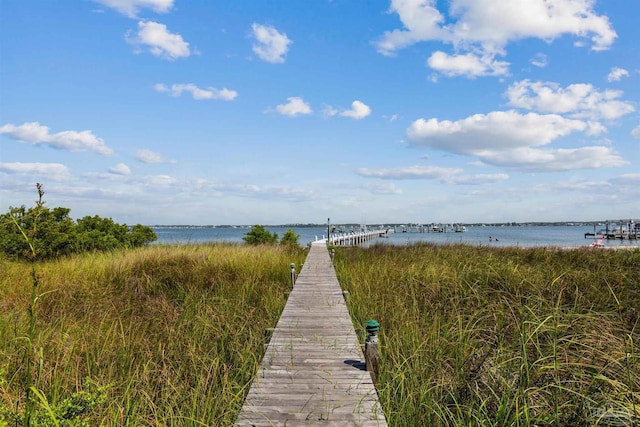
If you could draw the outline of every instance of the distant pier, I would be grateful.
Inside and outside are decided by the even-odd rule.
[[[637,240],[640,233],[640,220],[630,220],[626,221],[606,221],[603,228],[596,232],[596,227],[594,224],[594,231],[585,233],[584,238],[597,238],[611,240]]]
[[[352,246],[359,245],[377,238],[385,238],[396,231],[394,228],[388,228],[382,227],[375,229],[369,229],[366,227],[356,230],[349,230],[344,226],[334,226],[329,229],[328,237],[322,236],[319,239],[316,235],[316,242],[324,242],[329,245],[340,246]]]

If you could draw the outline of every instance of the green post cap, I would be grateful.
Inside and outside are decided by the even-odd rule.
[[[291,263],[290,266],[290,268],[293,268],[291,269],[295,268],[295,263]]]
[[[373,334],[377,333],[380,329],[380,327],[379,323],[375,320],[368,320],[366,324],[366,329],[369,334]]]

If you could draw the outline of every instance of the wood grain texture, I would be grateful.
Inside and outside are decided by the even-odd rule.
[[[364,357],[328,252],[324,243],[314,243],[302,268],[266,350],[265,355],[257,372],[236,423],[238,427],[257,426],[340,426],[383,427],[387,425],[370,373],[364,370]]]

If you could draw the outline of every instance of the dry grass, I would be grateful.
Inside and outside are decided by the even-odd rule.
[[[557,425],[640,425],[640,324],[640,251],[563,251],[551,249],[491,249],[460,245],[450,246],[417,245],[409,247],[381,246],[339,249],[336,258],[336,267],[341,284],[350,294],[352,315],[357,326],[374,317],[381,325],[382,354],[379,393],[390,426],[440,425],[447,426],[478,425],[502,426]]]
[[[40,278],[32,359],[37,368],[32,382],[44,395],[51,406],[61,405],[64,399],[88,388],[87,383],[107,387],[108,399],[92,408],[85,421],[90,425],[232,425],[263,354],[264,328],[274,326],[285,303],[284,292],[289,286],[289,262],[301,263],[305,253],[277,246],[262,247],[216,244],[211,245],[158,246],[108,253],[94,253],[37,264],[36,269]],[[30,264],[0,260],[0,398],[0,414],[11,420],[24,410],[25,340],[28,322],[27,309],[30,303]]]

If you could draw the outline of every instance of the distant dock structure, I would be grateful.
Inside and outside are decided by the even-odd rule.
[[[319,239],[316,235],[316,242],[325,241],[328,245],[341,246],[353,246],[362,244],[377,238],[385,238],[396,231],[394,227],[386,227],[382,225],[375,227],[360,226],[360,227],[349,226],[327,225],[327,237],[323,236]]]
[[[452,232],[459,233],[466,232],[467,230],[466,226],[459,224],[453,224],[434,223],[430,224],[415,224],[401,225],[397,226],[395,230],[400,229],[400,232],[407,233],[448,233]]]
[[[628,220],[608,220],[603,223],[605,224],[600,224],[601,229],[596,232],[596,225],[594,225],[594,231],[585,233],[584,238],[597,238],[609,240],[637,240],[640,233],[640,220],[636,219],[630,219]]]

